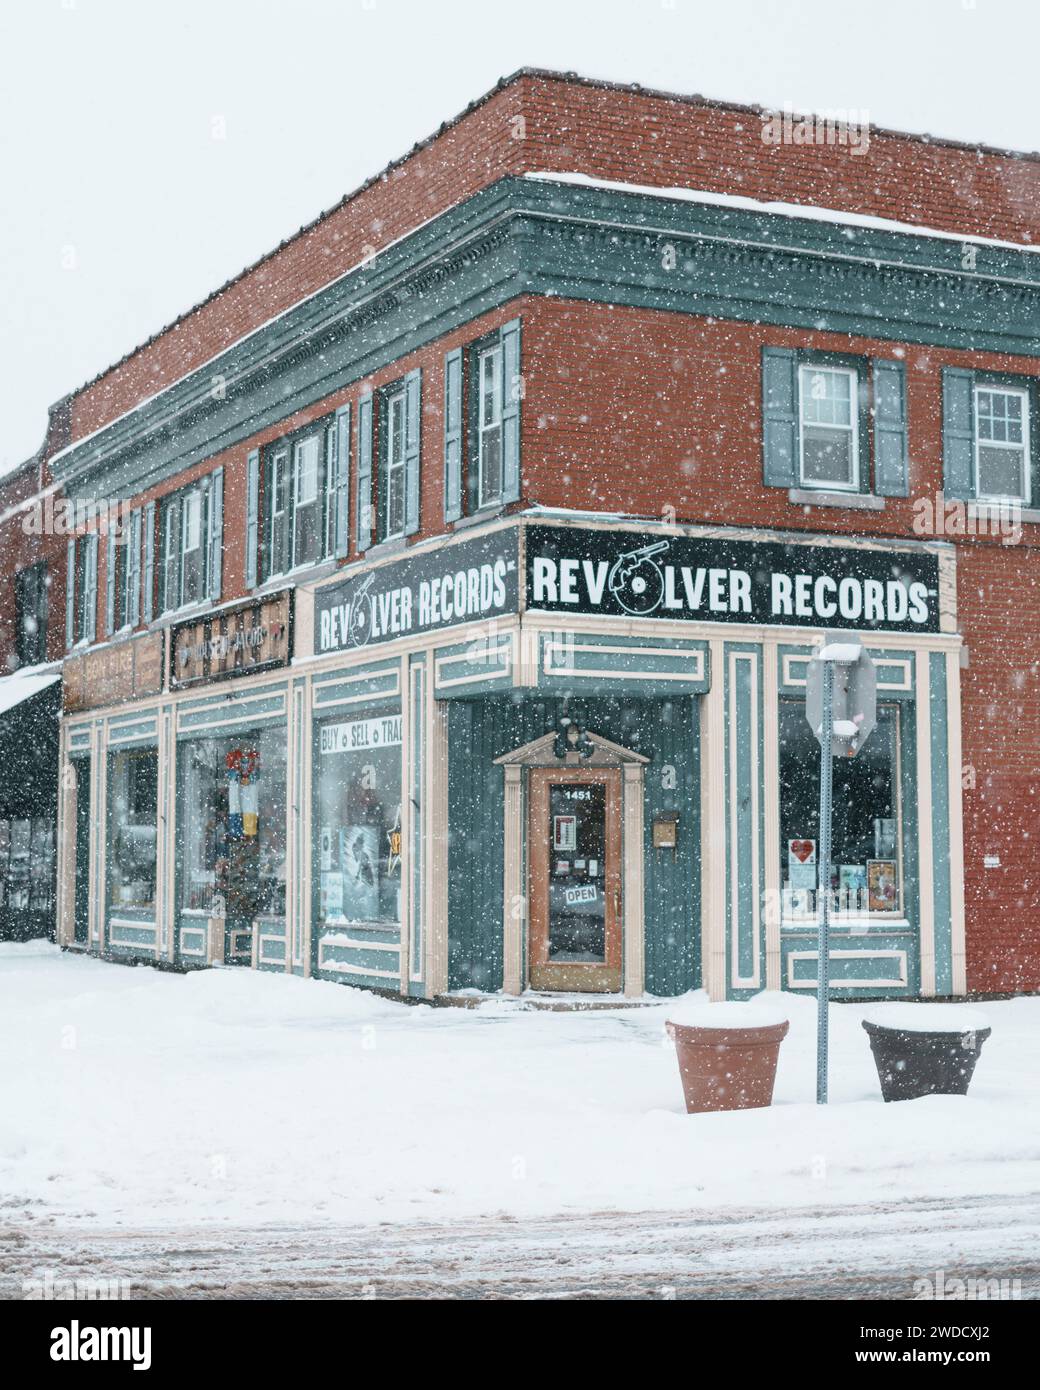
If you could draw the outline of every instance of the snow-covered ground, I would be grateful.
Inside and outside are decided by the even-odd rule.
[[[267,1226],[283,1222],[448,1222],[492,1215],[532,1218],[564,1213],[817,1208],[905,1199],[1015,1198],[1037,1190],[1040,1153],[1040,998],[985,1005],[991,1028],[968,1098],[936,1097],[884,1106],[858,1006],[832,1006],[831,1106],[818,1109],[814,1099],[815,1001],[784,995],[793,1024],[781,1050],[775,1105],[769,1110],[686,1116],[674,1052],[663,1031],[669,1006],[581,1013],[535,1012],[505,1001],[465,1010],[403,1005],[335,985],[227,969],[186,976],[109,965],[34,943],[0,945],[0,1204],[7,1219],[46,1218],[101,1227]]]

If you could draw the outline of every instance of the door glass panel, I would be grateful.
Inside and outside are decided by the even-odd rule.
[[[550,785],[549,812],[549,961],[605,963],[605,823],[606,789],[602,782],[554,784]]]

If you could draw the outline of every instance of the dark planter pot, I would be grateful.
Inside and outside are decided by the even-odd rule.
[[[675,1044],[687,1112],[697,1113],[764,1107],[771,1105],[780,1044],[789,1029],[789,1021],[744,1028],[711,1028],[667,1022],[667,1032]]]
[[[876,1065],[885,1102],[908,1100],[934,1094],[966,1095],[984,1042],[992,1032],[989,1026],[966,1032],[935,1031],[931,1032],[906,1031],[864,1021]]]

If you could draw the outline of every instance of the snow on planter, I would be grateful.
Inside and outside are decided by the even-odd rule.
[[[986,1015],[976,1008],[954,1005],[919,1004],[915,1005],[886,1005],[868,1012],[863,1021],[877,1068],[883,1097],[886,1102],[914,1099],[933,1094],[966,1095],[983,1045],[991,1031]]]
[[[771,1105],[780,1043],[790,1028],[786,1010],[769,1002],[694,1004],[678,1005],[665,1026],[675,1045],[687,1112],[695,1113],[765,1107]]]

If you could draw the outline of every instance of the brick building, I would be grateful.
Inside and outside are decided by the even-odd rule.
[[[22,939],[55,933],[55,834],[58,794],[60,687],[61,665],[65,649],[64,608],[66,544],[45,521],[60,491],[48,477],[46,457],[67,441],[67,413],[62,402],[51,411],[46,440],[38,454],[0,478],[0,812],[0,939]]]
[[[873,130],[868,145],[767,143],[767,112],[522,71],[214,295],[68,398],[68,440],[48,451],[46,484],[95,509],[66,548],[59,866],[61,938],[68,946],[192,965],[222,959],[429,997],[460,989],[676,993],[703,984],[718,998],[774,987],[811,990],[815,982],[815,745],[802,714],[807,660],[826,629],[859,630],[878,661],[879,721],[859,756],[838,767],[833,985],[836,997],[941,995],[1034,988],[1040,983],[1040,931],[1032,838],[1040,764],[1034,581],[1040,502],[1040,158]]]

